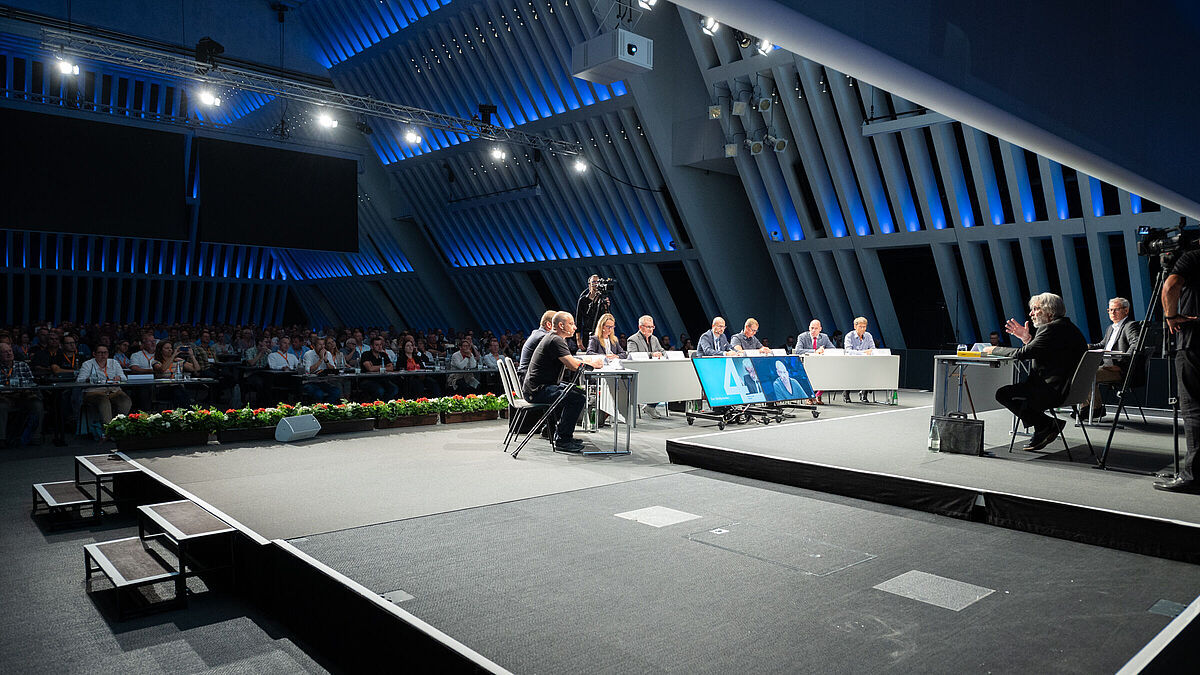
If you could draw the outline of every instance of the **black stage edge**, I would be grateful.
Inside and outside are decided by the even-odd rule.
[[[298,636],[300,646],[323,666],[333,671],[362,672],[379,669],[382,664],[394,664],[396,669],[416,669],[450,673],[485,673],[506,674],[510,672],[416,617],[281,540],[270,541],[204,501],[132,459],[125,457],[150,479],[145,495],[154,497],[140,503],[189,499],[235,528],[233,583],[213,583],[217,592],[236,592]]]
[[[1090,544],[1191,563],[1200,563],[1200,527],[1183,522],[1137,515],[961,486],[768,456],[676,440],[667,440],[667,452],[671,462],[786,485],[966,519],[981,496],[986,522],[1008,528]]]

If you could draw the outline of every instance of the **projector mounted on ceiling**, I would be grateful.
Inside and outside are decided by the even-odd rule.
[[[624,29],[616,29],[577,45],[573,48],[572,61],[572,73],[576,77],[600,84],[607,84],[649,71],[653,69],[653,40]]]

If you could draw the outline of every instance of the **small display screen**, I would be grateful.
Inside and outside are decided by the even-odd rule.
[[[695,358],[692,362],[706,397],[711,407],[815,398],[815,394],[799,356],[782,356],[723,357]]]

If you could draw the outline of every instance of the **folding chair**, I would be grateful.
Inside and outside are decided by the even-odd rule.
[[[1103,351],[1087,351],[1081,358],[1072,379],[1070,387],[1066,396],[1058,405],[1046,410],[1053,416],[1055,420],[1059,421],[1056,410],[1060,406],[1070,406],[1078,419],[1080,412],[1080,406],[1089,400],[1095,374],[1104,358]],[[1069,445],[1061,428],[1059,435],[1067,452],[1069,461],[1073,461]],[[1095,460],[1096,456],[1085,426],[1080,427],[1083,431],[1087,445]],[[1014,434],[1013,440],[1010,440],[1010,453],[1013,447]]]
[[[504,443],[504,452],[508,452],[512,440],[517,436],[526,416],[530,410],[548,408],[548,404],[533,403],[523,398],[521,382],[512,359],[508,357],[504,357],[499,360],[498,365],[501,381],[512,415],[509,420],[509,426]]]

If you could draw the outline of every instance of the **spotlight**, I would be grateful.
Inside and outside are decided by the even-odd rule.
[[[588,168],[587,163],[581,159],[576,159],[573,165],[575,172],[580,173],[585,173]]]
[[[780,153],[786,149],[788,142],[786,139],[781,139],[769,134],[765,136],[766,143],[770,144],[775,153]]]
[[[764,145],[762,141],[758,141],[749,139],[745,139],[745,146],[749,148],[751,155],[757,155],[762,153],[764,149]]]
[[[500,161],[506,159],[506,154],[500,147],[496,146],[491,149],[491,157],[495,160]]]
[[[211,66],[215,65],[215,57],[224,53],[224,47],[219,43],[208,37],[203,37],[197,43],[194,54],[195,60],[202,67],[198,69],[198,72],[205,70],[204,65]]]
[[[646,10],[652,10],[658,0],[638,0],[638,4],[641,9]]]
[[[748,106],[747,101],[734,101],[732,105],[732,114],[741,116],[746,114]]]
[[[760,54],[765,55],[769,54],[772,49],[773,49],[773,45],[769,39],[763,38],[759,40],[757,49]]]
[[[330,115],[326,113],[323,113],[318,116],[317,121],[321,126],[332,129],[338,127],[338,121]]]
[[[753,37],[741,31],[736,31],[735,34],[739,47],[745,49],[750,47],[753,43]]]
[[[205,105],[219,107],[221,104],[221,99],[210,92],[205,90],[200,92],[199,95],[200,102]]]
[[[735,143],[726,143],[724,146],[724,154],[726,158],[730,158],[735,157],[738,153],[738,145]]]
[[[79,66],[67,61],[61,59],[58,63],[58,70],[64,75],[78,75],[80,71]]]
[[[756,102],[756,109],[760,112],[764,112],[770,109],[772,102],[771,98],[765,97],[760,97]]]
[[[702,17],[700,20],[700,25],[703,32],[707,35],[712,36],[719,31],[720,24],[714,17]]]
[[[359,131],[365,135],[371,135],[373,132],[373,128],[368,125],[365,121],[359,121],[355,123],[355,128]]]
[[[719,103],[715,105],[710,105],[708,108],[708,115],[709,119],[720,119],[722,116],[722,107]]]
[[[422,137],[413,129],[408,129],[404,135],[404,139],[407,143],[412,144],[420,144],[422,141]]]
[[[479,116],[483,125],[492,125],[492,117],[497,114],[498,107],[493,104],[486,104],[482,103],[478,105]]]

